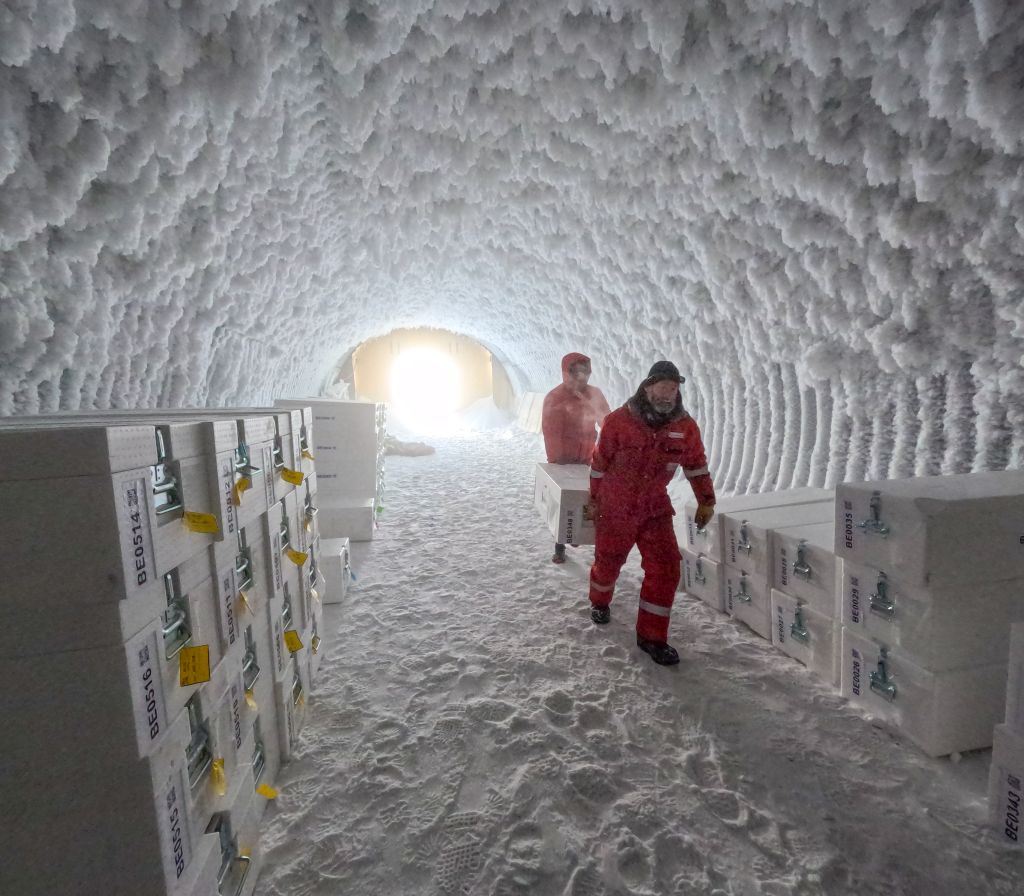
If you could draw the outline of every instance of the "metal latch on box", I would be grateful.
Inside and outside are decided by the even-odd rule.
[[[742,550],[749,554],[752,552],[752,546],[749,541],[748,529],[746,520],[743,520],[740,526],[739,535],[739,540],[736,546],[737,550]]]
[[[225,896],[232,892],[237,896],[243,891],[251,863],[251,857],[240,854],[236,838],[233,833],[229,812],[218,812],[213,815],[206,829],[206,834],[217,833],[219,837],[221,856],[221,863],[218,873],[218,893]],[[233,890],[228,884],[233,880],[234,884]]]
[[[741,572],[740,578],[738,584],[738,591],[735,596],[739,600],[746,603],[752,603],[752,596],[748,593],[747,588],[748,577],[745,572]]]
[[[235,450],[235,471],[242,476],[252,479],[254,474],[262,472],[262,468],[254,465],[251,461],[248,446],[240,440]]]
[[[164,579],[167,608],[163,615],[162,633],[166,659],[170,660],[192,641],[188,600],[178,593],[178,585],[172,573],[166,573]]]
[[[246,691],[251,690],[260,676],[261,671],[258,661],[257,651],[251,626],[247,626],[244,637],[245,649],[242,666],[243,676],[243,684]]]
[[[870,499],[869,508],[871,514],[870,518],[857,524],[858,528],[862,529],[866,534],[876,534],[886,538],[890,531],[887,525],[885,525],[881,518],[881,493],[878,491],[874,491]]]
[[[245,591],[253,586],[253,569],[251,551],[247,545],[247,538],[244,528],[239,527],[236,537],[238,550],[236,557],[235,566],[237,581],[237,587],[239,591]]]
[[[253,767],[254,782],[259,782],[266,765],[266,756],[260,726],[260,721],[258,717],[253,720],[254,742],[252,767]]]
[[[288,631],[292,626],[292,611],[289,582],[285,581],[283,584],[283,603],[280,615],[282,626],[282,631]]]
[[[158,426],[155,431],[157,463],[150,468],[151,472],[155,514],[161,516],[178,511],[183,511],[183,503],[177,480],[171,471],[167,456],[163,433]]]
[[[305,481],[304,514],[308,523],[312,523],[313,519],[318,513],[318,508],[313,504],[308,477]]]
[[[203,717],[199,693],[195,693],[186,704],[191,736],[185,751],[187,770],[190,787],[194,789],[203,778],[208,774],[213,762],[208,724]]]
[[[810,635],[804,624],[802,616],[802,608],[799,604],[794,611],[794,621],[791,625],[790,630],[791,636],[795,639],[805,644],[809,643]]]
[[[801,539],[797,546],[797,558],[793,565],[793,573],[807,581],[811,578],[812,570],[806,560],[807,540]]]
[[[897,693],[896,684],[888,672],[887,663],[888,656],[886,647],[881,647],[876,671],[870,672],[870,689],[890,702],[895,700]]]
[[[290,527],[285,506],[282,501],[282,510],[280,530],[281,546],[281,551],[284,552],[291,546],[290,537]]]
[[[875,592],[870,595],[870,602],[869,606],[871,611],[890,620],[894,619],[895,613],[895,606],[894,601],[888,591],[887,575],[883,572],[879,572]]]
[[[297,658],[293,655],[293,662],[294,676],[291,690],[292,696],[293,704],[297,705],[301,699],[303,694],[303,687],[299,670]]]

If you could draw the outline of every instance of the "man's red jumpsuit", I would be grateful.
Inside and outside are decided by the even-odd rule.
[[[680,575],[681,556],[672,522],[674,512],[666,487],[681,467],[699,503],[714,505],[715,497],[699,426],[684,410],[674,419],[655,430],[628,403],[606,416],[591,466],[591,495],[597,506],[595,561],[590,574],[590,602],[597,607],[610,604],[618,575],[634,543],[639,548],[644,572],[636,629],[638,636],[654,642],[666,643],[672,604]]]
[[[596,387],[587,385],[580,392],[570,386],[570,367],[578,362],[590,364],[590,358],[578,352],[572,352],[562,357],[561,368],[564,382],[545,395],[542,413],[542,430],[548,463],[567,464],[590,464],[596,440],[596,429],[610,409],[603,393]]]

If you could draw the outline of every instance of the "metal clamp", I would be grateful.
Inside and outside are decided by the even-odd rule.
[[[273,462],[274,469],[279,471],[285,467],[282,442],[280,435],[275,435],[272,452]]]
[[[261,733],[259,729],[259,719],[254,719],[254,738],[253,759],[252,763],[254,779],[258,783],[266,767],[266,754]]]
[[[888,672],[887,663],[887,648],[882,646],[877,664],[877,670],[870,673],[870,689],[891,703],[896,699],[897,689],[895,682]]]
[[[189,606],[186,598],[179,595],[171,572],[164,575],[165,592],[167,600],[167,608],[163,614],[162,633],[166,660],[171,660],[186,646],[191,642],[192,636],[189,614]]]
[[[151,472],[155,514],[160,516],[179,511],[183,511],[183,503],[177,479],[170,470],[163,434],[158,426],[155,431],[157,463],[150,468]]]
[[[239,442],[235,450],[235,471],[247,477],[251,478],[251,474],[261,472],[262,468],[254,465],[251,461],[248,447],[244,442]]]
[[[737,550],[743,550],[749,555],[752,551],[752,546],[749,541],[749,537],[747,525],[747,521],[745,520],[741,522],[739,534],[739,541],[736,546]]]
[[[303,694],[303,687],[300,674],[296,668],[291,689],[293,705],[297,705]]]
[[[886,538],[890,531],[881,519],[881,493],[878,491],[873,491],[870,501],[869,507],[872,517],[856,525],[867,534],[875,534]]]
[[[282,509],[282,515],[280,528],[281,548],[282,552],[291,547],[290,534],[290,527],[286,510]]]
[[[694,577],[695,581],[703,585],[706,585],[706,576],[704,575],[702,561],[702,556],[697,556],[695,564]]]
[[[747,588],[748,576],[744,571],[740,577],[738,585],[738,591],[736,595],[737,600],[747,603],[752,603],[752,596],[748,593]]]
[[[242,667],[243,673],[243,682],[245,690],[251,690],[260,677],[261,669],[257,661],[257,657],[254,650],[249,650],[244,654]]]
[[[191,739],[185,750],[188,777],[190,786],[193,790],[210,770],[213,760],[213,756],[209,746],[210,742],[210,737],[207,724],[201,717],[201,705],[197,694],[187,702],[186,706],[191,732]]]
[[[810,638],[810,634],[804,625],[802,614],[802,608],[799,604],[794,611],[794,621],[791,625],[790,629],[790,633],[793,638],[805,644],[809,643]]]
[[[810,580],[812,573],[812,569],[806,560],[807,540],[801,539],[797,546],[797,558],[793,565],[793,573],[806,581]]]
[[[879,572],[875,592],[870,595],[870,601],[869,605],[870,611],[886,618],[891,621],[895,616],[896,609],[893,598],[889,595],[888,588],[887,577],[884,572]]]

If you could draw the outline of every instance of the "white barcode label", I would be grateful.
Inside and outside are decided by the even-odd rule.
[[[187,811],[182,772],[174,772],[163,792],[159,797],[158,815],[162,831],[161,849],[166,879],[172,887],[180,880],[191,862],[192,854],[187,818]]]
[[[229,647],[235,643],[237,636],[237,620],[235,608],[237,593],[234,564],[233,560],[230,565],[219,571],[217,578],[219,590],[218,600],[222,642]]]
[[[139,754],[142,759],[154,753],[166,727],[166,714],[160,665],[162,643],[159,638],[159,628],[143,630],[126,645],[126,659],[130,680]]]
[[[236,528],[236,512],[233,492],[235,481],[234,452],[225,452],[218,456],[218,469],[220,485],[219,494],[220,515],[223,522],[222,529],[222,535],[224,539],[235,534]]]
[[[263,449],[263,463],[265,491],[267,506],[269,508],[275,504],[277,500],[276,495],[276,483],[278,478],[274,464],[274,457],[273,446],[268,446]]]
[[[157,581],[148,505],[149,483],[145,478],[129,478],[120,483],[120,533],[126,596],[130,597],[148,584]]]

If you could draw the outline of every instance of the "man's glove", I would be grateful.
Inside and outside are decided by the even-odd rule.
[[[589,519],[593,521],[597,520],[599,516],[599,507],[596,497],[591,497],[587,504],[584,507],[584,519]]]
[[[699,504],[694,515],[694,520],[695,524],[698,529],[704,529],[711,520],[714,514],[714,506],[706,504]]]

